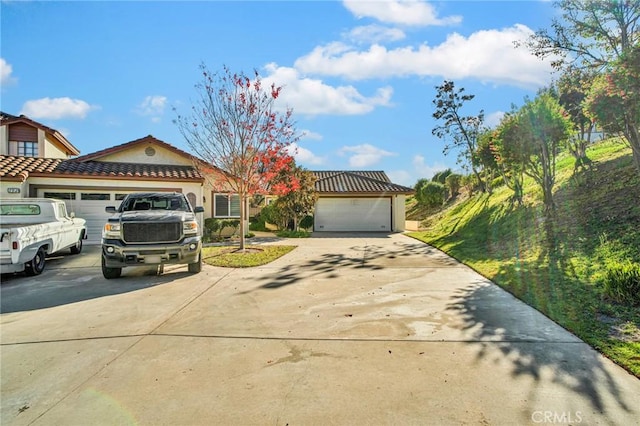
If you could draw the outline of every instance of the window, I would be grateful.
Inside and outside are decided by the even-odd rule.
[[[214,217],[240,217],[240,200],[238,194],[215,194],[214,199]]]
[[[124,198],[125,198],[127,194],[117,194],[119,193],[115,194],[115,200],[120,201],[124,200]]]
[[[42,195],[46,198],[51,198],[63,200],[74,200],[76,199],[76,195],[75,193],[67,192],[46,192]]]
[[[10,155],[13,155],[29,157],[38,157],[38,142],[16,141],[10,141]]]
[[[110,194],[106,193],[81,193],[81,200],[110,200]]]
[[[41,211],[39,206],[35,204],[5,204],[0,207],[0,214],[4,216],[5,215],[39,215]]]

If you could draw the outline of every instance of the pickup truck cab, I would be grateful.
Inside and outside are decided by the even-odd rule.
[[[68,249],[74,254],[81,253],[83,240],[87,237],[84,219],[74,217],[74,213],[68,214],[64,201],[44,198],[26,198],[24,199],[8,199],[0,200],[0,273],[12,273],[25,271],[27,275],[37,275],[43,273],[46,255]]]
[[[203,207],[192,207],[183,193],[136,193],[126,195],[118,208],[108,206],[105,210],[112,215],[104,226],[102,238],[102,271],[105,278],[110,279],[120,277],[123,267],[148,265],[187,264],[189,272],[200,273],[202,265],[201,250],[202,246],[201,234],[196,215],[204,211]]]

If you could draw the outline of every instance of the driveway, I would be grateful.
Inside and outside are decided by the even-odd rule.
[[[105,281],[100,272],[98,247],[86,247],[81,255],[49,261],[42,276],[5,278],[1,287],[1,425],[128,425],[263,425],[494,424],[637,424],[640,382],[555,323],[458,262],[429,246],[401,234],[326,234],[307,239],[267,242],[299,245],[290,253],[263,268],[229,269],[205,266],[199,275],[188,274],[185,267],[166,268],[160,277],[147,268],[125,269],[123,279]]]

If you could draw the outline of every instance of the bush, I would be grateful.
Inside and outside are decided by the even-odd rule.
[[[444,202],[446,192],[446,188],[443,184],[436,182],[427,182],[422,186],[417,194],[418,201],[427,207],[437,207],[441,206]]]
[[[281,230],[276,233],[277,237],[290,238],[307,238],[311,236],[311,233],[306,231]]]
[[[445,184],[449,191],[450,197],[453,198],[459,193],[461,187],[461,183],[463,176],[459,174],[452,173],[445,177]]]
[[[313,228],[314,222],[313,216],[309,215],[307,215],[300,221],[299,226],[300,228],[305,229],[311,229]]]
[[[606,296],[620,303],[632,305],[640,305],[640,265],[627,260],[623,262],[615,261],[610,261],[606,267],[607,271],[604,281],[604,289]]]
[[[437,182],[444,185],[448,176],[452,174],[452,170],[450,169],[446,169],[446,170],[439,172],[438,172],[431,178],[432,182]]]

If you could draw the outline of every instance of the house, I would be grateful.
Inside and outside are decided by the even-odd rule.
[[[365,231],[400,232],[405,230],[405,197],[415,191],[411,188],[394,184],[383,171],[313,171],[316,178],[315,189],[319,196],[315,207],[314,218],[314,231]]]
[[[65,200],[68,210],[87,220],[88,242],[99,242],[103,226],[109,215],[105,210],[105,206],[117,206],[127,193],[147,191],[183,192],[194,206],[204,206],[205,212],[199,220],[211,217],[223,219],[240,217],[240,201],[238,195],[217,190],[195,164],[201,160],[151,135],[79,157],[80,152],[59,132],[23,116],[18,117],[1,113],[0,128],[0,194],[1,198],[16,197],[45,197]],[[320,195],[317,205],[315,230],[322,231],[404,231],[404,198],[412,189],[393,184],[383,172],[330,172],[315,172],[318,179],[315,186]]]

